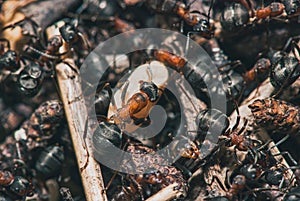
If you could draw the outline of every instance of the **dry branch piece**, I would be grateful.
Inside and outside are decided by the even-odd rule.
[[[174,190],[178,185],[179,184],[175,183],[171,185],[170,185],[156,193],[156,194],[147,199],[146,201],[167,201],[175,199],[180,197],[183,196],[182,191]]]
[[[101,201],[108,200],[105,193],[104,186],[100,166],[94,159],[90,153],[92,153],[92,148],[90,139],[83,139],[83,135],[90,136],[92,131],[89,126],[87,111],[81,89],[80,79],[78,73],[71,69],[69,65],[71,65],[77,69],[72,59],[64,59],[69,64],[61,63],[56,66],[57,77],[61,95],[70,131],[73,144],[77,159],[86,196],[87,201]]]

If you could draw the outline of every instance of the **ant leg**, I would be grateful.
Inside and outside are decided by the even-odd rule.
[[[84,47],[85,50],[86,48],[86,50],[90,51],[91,47],[88,42],[88,41],[84,36],[82,33],[79,32],[77,33],[80,38],[81,41]]]
[[[77,68],[73,66],[69,63],[65,61],[63,61],[61,62],[69,66],[71,69],[72,70],[77,74],[79,73]]]
[[[179,81],[176,81],[178,85],[181,90],[186,96],[190,101],[192,105],[193,106],[195,111],[198,113],[200,112],[197,108],[193,102],[191,98],[186,91],[187,90],[184,90],[180,83],[177,82]]]
[[[133,178],[131,176],[129,177],[132,182],[136,185],[139,193],[140,193],[141,199],[141,200],[145,200],[143,194],[142,190],[143,190],[142,186]]]
[[[239,96],[237,100],[236,101],[238,105],[241,101],[246,87],[245,82],[243,82],[243,84],[243,85]]]
[[[129,83],[127,80],[124,84],[124,87],[121,94],[122,105],[122,109],[125,105],[125,100],[127,99],[125,99],[129,85]]]
[[[288,48],[292,42],[292,41],[296,41],[294,40],[300,39],[300,36],[293,36],[295,37],[290,37],[287,41],[283,49],[281,50],[286,52]]]
[[[242,65],[241,61],[239,60],[234,60],[236,61],[231,61],[224,64],[220,66],[218,66],[218,69],[220,73],[227,73],[232,70]],[[231,66],[230,67],[229,69],[223,69],[227,66]]]
[[[4,38],[0,38],[0,42],[5,42],[8,49],[10,50],[10,44],[9,40],[8,40]]]
[[[153,74],[151,68],[150,69],[149,65],[147,65],[147,70],[146,70],[148,77],[148,82],[151,82],[153,77]]]
[[[293,53],[295,57],[298,61],[299,63],[300,61],[300,54],[299,56],[300,52],[300,48],[296,42],[294,41],[292,42],[293,48]],[[296,52],[297,50],[297,54]],[[300,39],[300,36],[299,37]]]
[[[281,155],[282,156],[286,155],[291,161],[294,165],[298,165],[298,164],[295,159],[291,156],[289,152],[285,151],[283,152],[281,152],[273,155],[273,156],[277,156]]]
[[[243,164],[242,161],[241,162],[237,155],[237,148],[235,145],[234,150],[234,157],[238,164],[238,165],[242,165]]]
[[[240,130],[237,135],[240,135],[246,128],[248,121],[247,119],[246,119],[243,126]]]
[[[194,32],[188,32],[187,35],[187,40],[185,48],[185,56],[187,56],[189,48],[189,44],[191,39],[190,40],[190,35]]]
[[[24,47],[24,52],[28,52],[28,48],[29,49],[42,56],[44,56],[50,59],[56,60],[60,59],[59,56],[54,55],[50,55],[34,48],[30,46],[26,45]]]
[[[237,102],[234,100],[233,103],[234,101],[234,105],[237,113],[236,122],[234,126],[233,126],[231,130],[235,130],[238,126],[240,122],[240,115]]]
[[[280,140],[273,146],[268,149],[268,151],[269,151],[275,147],[276,147],[285,142],[290,136],[291,135],[286,135],[285,137]]]

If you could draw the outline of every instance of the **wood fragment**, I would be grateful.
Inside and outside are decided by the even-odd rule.
[[[148,198],[146,201],[167,201],[172,200],[178,198],[182,196],[184,196],[182,191],[174,190],[178,185],[179,184],[175,183],[171,185],[170,185],[156,193],[156,194]]]
[[[87,201],[107,201],[100,165],[94,159],[91,154],[92,152],[92,144],[89,136],[91,136],[91,132],[90,122],[88,122],[88,115],[87,110],[84,99],[82,95],[80,80],[78,73],[68,65],[72,65],[76,69],[73,59],[66,59],[63,61],[67,63],[60,63],[56,66],[57,78],[62,99],[69,127],[78,164]],[[83,135],[87,135],[87,139],[83,139]]]

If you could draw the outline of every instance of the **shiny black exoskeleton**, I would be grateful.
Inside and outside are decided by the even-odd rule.
[[[63,38],[67,43],[71,43],[76,42],[77,38],[78,40],[77,31],[74,25],[69,23],[66,23],[65,25],[59,28],[60,33]]]
[[[241,5],[243,4],[236,3],[232,3],[225,7],[225,8],[222,13],[220,21],[223,29],[227,31],[231,31],[246,25],[249,20],[249,14],[246,8]]]
[[[26,196],[29,192],[30,188],[30,184],[28,180],[21,176],[15,176],[13,182],[8,186],[10,187],[8,187],[10,191],[20,196]]]
[[[1,41],[0,48],[0,70],[4,70],[15,71],[20,67],[20,56],[14,51],[10,49],[10,41],[4,38],[0,38],[0,43]]]
[[[19,91],[23,94],[27,96],[35,96],[39,91],[41,87],[43,80],[43,72],[41,67],[38,63],[34,63],[32,62],[23,69],[18,76],[17,82]]]
[[[111,95],[110,94],[106,88],[104,88],[98,92],[96,92],[95,97],[94,103],[95,105],[95,110],[97,114],[106,116],[107,114],[108,109],[110,104],[111,99]]]
[[[158,91],[158,87],[152,82],[142,82],[141,86],[140,87],[140,91],[144,92],[148,95],[151,102],[156,102],[159,97]]]
[[[217,40],[213,39],[210,39],[207,44],[210,54],[212,58],[213,63],[215,64],[218,69],[220,74],[223,82],[224,89],[218,89],[215,91],[225,91],[225,93],[228,99],[234,99],[238,98],[241,94],[243,86],[244,81],[242,76],[234,71],[233,69],[238,66],[241,65],[241,61],[231,61],[221,48]]]
[[[291,188],[289,192],[284,196],[283,201],[298,201],[300,198],[300,187],[299,186]]]
[[[192,32],[196,32],[200,35],[207,38],[211,38],[213,34],[213,28],[209,21],[209,19],[210,11],[212,6],[211,4],[208,13],[204,10],[203,2],[201,1],[195,1],[191,0],[191,1],[187,0],[186,4],[180,1],[176,0],[146,0],[145,3],[148,7],[156,11],[156,12],[171,13],[176,13],[185,23],[185,25],[189,28],[185,28],[187,32],[191,31]]]
[[[260,172],[260,168],[257,166],[253,164],[247,164],[243,165],[240,169],[240,173],[244,175],[247,179],[248,180],[253,180],[257,179],[258,175],[259,177]]]
[[[264,173],[265,179],[268,184],[275,185],[279,185],[282,181],[284,179],[284,175],[283,171],[280,170],[280,169],[274,170],[268,170]]]
[[[2,69],[14,71],[18,69],[19,67],[19,60],[20,60],[16,52],[12,50],[9,50],[4,53],[4,54],[0,56],[0,69]]]
[[[299,61],[295,58],[290,56],[284,55],[279,59],[279,60],[275,62],[273,66],[271,71],[270,78],[271,83],[274,87],[278,89],[282,87],[284,83],[286,86],[288,86],[292,84],[292,83],[296,81],[296,80],[300,75],[300,70],[296,70],[300,68]],[[287,81],[286,85],[285,83]]]
[[[65,23],[61,28],[60,26],[59,30],[60,34],[63,39],[67,44],[72,45],[77,48],[80,49],[74,44],[78,44],[76,43],[80,42],[82,46],[79,48],[88,49],[89,47],[89,45],[86,39],[81,32],[77,29],[77,25],[78,23],[76,20],[72,21],[66,18]]]
[[[286,13],[289,15],[292,15],[297,13],[300,7],[300,1],[298,0],[282,0],[283,5],[284,3]]]
[[[107,122],[101,122],[98,127],[95,131],[92,137],[93,149],[95,159],[100,158],[103,156],[108,155],[106,154],[111,155],[111,148],[112,146],[119,147],[121,143],[122,137],[122,133],[118,126],[114,124]],[[97,160],[100,161],[102,160]]]
[[[45,177],[50,177],[56,174],[60,171],[64,161],[64,152],[62,147],[58,146],[54,145],[56,146],[50,146],[43,150],[37,160],[35,164],[35,169]]]
[[[197,116],[196,120],[198,127],[199,125],[198,129],[204,132],[206,132],[208,131],[220,134],[225,132],[229,126],[229,120],[227,116],[218,110],[213,108],[212,109],[206,110],[202,110]]]
[[[32,192],[31,185],[30,187],[30,182],[25,178],[22,176],[17,176],[13,175],[13,173],[9,171],[0,171],[0,186],[5,188],[7,191],[9,193],[14,195],[23,197],[26,196]]]
[[[300,68],[299,59],[294,52],[294,55],[290,56],[284,51],[272,51],[269,53],[272,66],[270,75],[270,79],[271,83],[276,89],[280,89],[283,87],[288,86],[295,82],[298,78],[300,75]],[[299,47],[295,44],[294,43],[293,51],[296,51],[295,50],[299,52]],[[290,42],[289,40],[288,43]]]

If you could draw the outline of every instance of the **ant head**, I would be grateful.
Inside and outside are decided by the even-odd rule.
[[[57,35],[54,36],[49,39],[47,50],[48,49],[52,49],[50,50],[56,51],[62,46],[63,42],[61,37]]]
[[[60,33],[64,40],[68,43],[75,42],[77,34],[77,32],[75,26],[72,24],[66,23],[65,25],[59,28]]]
[[[244,187],[246,184],[246,177],[243,175],[236,175],[233,179],[232,184],[232,188],[240,189],[244,188]]]
[[[158,92],[158,87],[152,82],[150,82],[140,81],[141,87],[140,85],[140,90],[148,95],[151,102],[156,102],[154,101],[158,100],[159,95]]]
[[[11,187],[9,187],[11,191],[20,196],[23,196],[27,194],[29,189],[30,184],[28,180],[21,176],[16,176],[13,182],[10,186]]]
[[[254,164],[246,164],[240,168],[240,172],[244,175],[245,175],[247,179],[252,180],[256,179],[260,172],[259,173],[259,169],[258,167],[253,165]]]
[[[3,56],[2,55],[3,60],[4,61],[0,63],[0,66],[3,68],[8,68],[13,70],[19,66],[19,60],[20,60],[16,52],[11,50],[7,50],[9,51],[5,52]]]
[[[198,24],[194,25],[193,27],[193,31],[196,32],[200,33],[203,37],[210,38],[212,37],[214,33],[213,32],[211,25],[212,24],[210,24],[208,19],[200,19]]]

